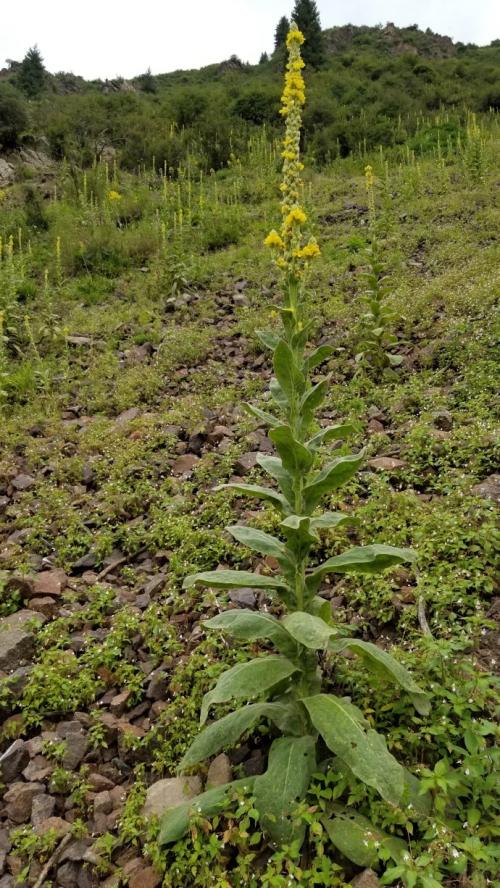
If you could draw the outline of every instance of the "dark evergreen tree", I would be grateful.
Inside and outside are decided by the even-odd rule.
[[[279,21],[275,33],[275,50],[282,46],[286,45],[286,40],[290,25],[287,17],[283,16]]]
[[[45,85],[46,73],[42,57],[36,45],[29,49],[20,66],[17,77],[17,81],[20,88],[29,98],[34,98],[42,91]]]
[[[304,34],[305,42],[302,48],[302,55],[304,60],[307,65],[317,68],[323,63],[325,54],[324,51],[324,42],[319,13],[315,0],[296,0],[294,9],[292,15],[292,19],[297,25],[300,31]]]
[[[268,62],[269,61],[269,57],[267,52],[263,52],[260,57],[259,60],[259,64],[264,64]]]
[[[140,88],[143,92],[152,94],[157,92],[157,87],[155,79],[151,72],[149,67],[146,72],[139,77],[139,84]]]

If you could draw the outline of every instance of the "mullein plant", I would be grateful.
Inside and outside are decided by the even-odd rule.
[[[288,58],[281,112],[287,122],[283,147],[282,220],[280,231],[272,231],[265,241],[275,252],[283,283],[282,333],[260,332],[259,339],[273,354],[274,377],[271,382],[272,413],[250,405],[248,411],[269,427],[269,437],[278,455],[260,454],[259,465],[277,485],[226,484],[239,494],[268,502],[279,512],[281,539],[247,526],[229,527],[230,534],[246,547],[262,555],[274,557],[279,567],[272,576],[244,571],[220,570],[187,576],[184,589],[200,586],[219,588],[252,587],[271,595],[283,616],[243,609],[225,611],[203,623],[207,629],[226,633],[243,642],[262,642],[274,651],[227,669],[203,700],[200,723],[205,726],[188,749],[179,766],[182,773],[237,743],[263,721],[272,727],[267,772],[213,789],[167,812],[161,821],[160,842],[174,842],[189,829],[190,817],[215,815],[242,789],[253,793],[261,827],[274,846],[304,841],[305,825],[295,814],[297,803],[304,799],[314,773],[332,766],[374,788],[389,805],[422,805],[417,779],[389,753],[384,737],[376,732],[352,701],[326,692],[321,666],[326,662],[330,671],[335,658],[350,650],[364,659],[368,672],[392,681],[406,692],[420,714],[428,711],[427,697],[408,672],[390,655],[373,644],[347,637],[332,623],[330,603],[318,594],[324,577],[330,574],[373,574],[415,558],[413,551],[380,544],[352,548],[313,567],[311,553],[320,544],[320,533],[342,526],[352,519],[342,511],[317,512],[321,500],[351,478],[363,463],[363,453],[340,456],[321,467],[320,452],[329,441],[342,439],[351,430],[346,424],[319,429],[314,415],[329,392],[329,379],[311,382],[311,374],[333,351],[325,345],[310,351],[307,347],[311,326],[305,300],[305,282],[309,264],[321,253],[316,240],[305,236],[306,214],[300,204],[302,164],[299,155],[301,116],[305,98],[300,47],[305,38],[293,23],[287,39]],[[211,709],[220,704],[234,704],[239,708],[206,725]],[[338,805],[327,826],[332,836],[338,832],[333,826],[348,815]]]
[[[366,269],[362,274],[365,284],[363,299],[365,310],[361,318],[360,331],[361,338],[357,345],[356,364],[372,375],[377,377],[400,365],[403,359],[400,355],[395,354],[391,351],[398,342],[397,336],[392,332],[397,316],[396,312],[387,304],[387,299],[391,292],[386,267],[382,257],[378,237],[375,198],[375,179],[371,165],[366,165],[365,170],[365,183],[368,207],[368,246],[366,252]]]

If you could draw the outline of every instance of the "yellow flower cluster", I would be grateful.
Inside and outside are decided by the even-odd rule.
[[[300,134],[302,122],[302,108],[305,102],[305,86],[301,71],[304,66],[300,50],[304,37],[293,21],[287,37],[287,45],[289,57],[286,69],[281,111],[286,120],[286,131],[281,155],[283,159],[283,179],[280,189],[282,193],[281,209],[283,218],[280,234],[273,229],[263,242],[278,251],[277,265],[296,279],[300,278],[307,263],[320,254],[319,246],[313,238],[303,245],[302,226],[308,219],[300,204],[302,185],[300,174],[304,167],[300,160]]]
[[[0,203],[4,202],[3,201],[6,197],[6,191],[2,189],[0,189]]]
[[[114,190],[110,190],[107,195],[109,201],[116,201],[121,199],[121,195],[116,191]]]

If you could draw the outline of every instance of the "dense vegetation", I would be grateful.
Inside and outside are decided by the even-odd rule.
[[[18,138],[26,144],[43,135],[54,157],[86,165],[108,145],[117,150],[121,166],[132,171],[143,164],[176,169],[189,158],[205,172],[226,165],[232,151],[240,153],[256,128],[265,123],[272,132],[279,127],[279,84],[284,62],[284,52],[278,27],[274,57],[253,67],[236,58],[196,71],[180,71],[154,77],[148,72],[130,82],[121,81],[88,83],[70,74],[40,76],[40,54],[34,49],[21,64],[13,63],[0,85],[0,103],[7,87],[18,92],[18,115],[28,115],[27,123],[17,128]],[[447,38],[413,28],[375,28],[347,26],[324,31],[316,66],[307,71],[308,101],[304,116],[304,147],[319,164],[355,151],[364,144],[367,148],[409,143],[412,148],[426,143],[427,134],[421,132],[421,118],[430,112],[453,108],[455,113],[442,133],[444,143],[454,139],[467,111],[486,111],[500,108],[500,40],[488,47],[454,44]]]
[[[280,734],[271,722],[229,744],[213,763],[192,768],[192,788],[239,780],[212,808],[183,811],[190,828],[160,839],[153,798],[162,778],[171,778],[197,735],[202,699],[228,669],[269,656],[269,645],[251,633],[229,641],[205,627],[233,620],[283,617],[284,605],[275,595],[284,553],[238,547],[224,528],[239,522],[236,538],[250,544],[282,535],[281,515],[218,485],[260,485],[275,456],[264,431],[273,407],[267,391],[273,363],[254,331],[272,328],[262,341],[276,353],[283,315],[282,286],[262,241],[281,249],[278,203],[282,156],[274,131],[284,60],[143,79],[141,92],[102,95],[101,86],[80,84],[75,94],[60,93],[62,79],[46,77],[37,98],[26,102],[13,82],[2,86],[0,99],[24,115],[10,144],[24,144],[23,153],[10,156],[17,178],[0,191],[0,744],[0,779],[6,784],[0,828],[0,883],[53,886],[271,888],[345,885],[361,871],[364,888],[384,884],[486,888],[497,872],[494,715],[497,656],[494,505],[498,484],[493,402],[496,385],[493,316],[499,289],[498,206],[500,131],[491,100],[497,46],[449,48],[450,58],[436,58],[436,39],[408,28],[403,35],[422,55],[390,53],[387,33],[371,28],[325,33],[326,49],[336,40],[337,53],[307,79],[304,185],[297,189],[305,240],[292,245],[306,262],[322,251],[308,271],[306,317],[325,367],[308,366],[322,399],[313,466],[333,457],[337,467],[365,447],[361,470],[343,478],[342,492],[323,487],[328,514],[313,541],[311,569],[369,545],[380,555],[389,543],[411,560],[386,572],[320,576],[315,606],[330,627],[320,659],[324,692],[356,717],[359,733],[385,735],[384,766],[376,781],[324,747],[308,784],[292,791],[284,831],[273,845],[273,817],[261,822],[259,806],[270,747]],[[425,55],[446,103],[466,102],[470,107],[425,111],[415,66]],[[412,105],[403,115],[387,106],[387,139],[374,127],[373,101],[387,102],[390,71]],[[424,792],[410,799],[379,792],[396,758]],[[185,575],[216,570],[257,572],[261,590],[214,581],[208,588]],[[26,149],[44,134],[54,159]],[[367,59],[384,61],[379,79],[367,76]],[[335,71],[352,85],[335,99]],[[398,687],[391,682],[389,651],[400,666]],[[245,117],[258,95],[262,118]],[[222,697],[216,713],[224,719],[230,699]],[[366,666],[377,660],[384,668],[375,678]],[[463,62],[468,78],[451,74]]]

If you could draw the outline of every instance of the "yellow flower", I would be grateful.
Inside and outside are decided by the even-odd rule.
[[[368,164],[365,168],[365,182],[367,190],[371,190],[374,186],[375,178],[373,172],[372,166]]]
[[[4,202],[3,201],[6,197],[6,191],[2,189],[0,189],[0,203]]]
[[[301,31],[292,22],[292,27],[288,33],[286,43],[289,50],[294,43],[298,46],[304,43],[305,38]]]
[[[111,190],[108,193],[108,200],[113,201],[121,200],[121,196],[117,191]]]
[[[297,258],[308,259],[312,259],[320,255],[320,250],[319,246],[315,240],[311,239],[308,244],[296,251]]]
[[[294,222],[301,224],[305,223],[307,219],[305,212],[299,207],[294,207],[288,214],[284,222],[285,227],[287,228],[291,227]]]
[[[269,247],[281,249],[284,247],[284,243],[277,231],[273,229],[264,240],[264,244]]]

